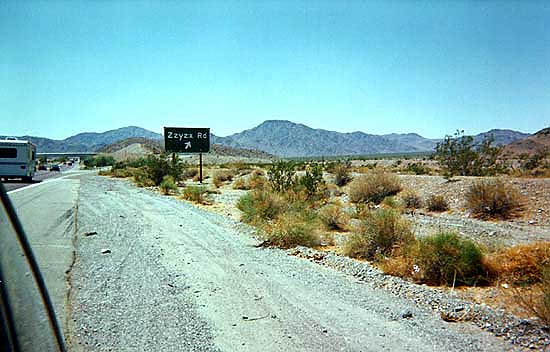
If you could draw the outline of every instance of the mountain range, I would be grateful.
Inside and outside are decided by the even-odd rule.
[[[320,129],[314,129],[305,125],[283,120],[268,120],[253,128],[224,137],[211,135],[211,143],[223,145],[231,147],[258,150],[282,157],[327,156],[346,155],[359,155],[383,153],[428,152],[433,150],[439,140],[426,138],[416,133],[378,135],[361,132],[344,133]],[[162,141],[163,135],[135,126],[129,126],[101,133],[81,133],[62,140],[55,140],[41,137],[23,136],[17,138],[30,140],[37,145],[38,152],[83,152],[98,151],[112,144],[131,138],[142,138]],[[490,131],[474,136],[474,140],[478,141],[489,135],[493,135],[496,145],[503,145],[523,139],[531,135],[511,130],[499,130]]]

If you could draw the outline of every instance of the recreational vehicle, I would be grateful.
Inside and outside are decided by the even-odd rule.
[[[35,173],[36,159],[36,146],[29,141],[25,140],[19,140],[11,138],[11,139],[0,140],[0,178],[4,179],[13,178],[20,178],[25,182],[30,182]]]

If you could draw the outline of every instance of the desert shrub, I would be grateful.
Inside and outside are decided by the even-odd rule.
[[[191,179],[198,175],[199,171],[197,168],[193,167],[187,167],[189,168],[185,168],[182,173],[182,178],[187,179]]]
[[[500,147],[493,147],[494,138],[491,136],[484,139],[480,144],[476,145],[472,136],[465,136],[463,131],[458,131],[452,136],[445,136],[445,139],[437,144],[434,157],[438,162],[442,170],[445,177],[450,178],[457,175],[466,176],[482,176],[493,175],[501,171],[501,166],[497,163],[502,150]]]
[[[416,254],[415,261],[419,268],[421,275],[421,281],[431,284],[439,285],[444,284],[448,285],[459,284],[471,285],[482,279],[484,272],[482,262],[482,253],[479,247],[472,241],[468,239],[462,238],[457,234],[452,232],[443,232],[435,235],[419,239]]]
[[[322,208],[319,212],[319,218],[328,230],[333,230],[346,231],[349,220],[349,215],[344,212],[340,203],[336,203],[334,204],[329,204]]]
[[[414,162],[409,164],[408,164],[405,169],[406,172],[411,173],[416,175],[420,175],[429,174],[430,171],[428,167],[427,167],[423,164],[419,162]]]
[[[273,190],[280,193],[285,192],[291,189],[296,183],[295,170],[296,165],[292,162],[279,161],[272,165],[268,172],[269,180],[271,186]]]
[[[265,229],[265,240],[271,245],[283,248],[289,248],[297,246],[314,246],[320,244],[319,225],[315,218],[306,212],[287,211],[281,214],[273,224],[273,225]]]
[[[522,161],[521,168],[524,170],[528,171],[533,170],[539,167],[543,166],[544,159],[548,157],[549,153],[545,151],[540,151],[530,156],[526,156],[526,160]]]
[[[149,179],[153,181],[155,185],[160,185],[166,175],[172,176],[175,182],[181,180],[183,172],[184,165],[178,158],[177,154],[174,154],[170,157],[164,154],[159,155],[150,155],[147,157],[145,170]]]
[[[422,200],[420,197],[414,190],[408,189],[401,193],[400,195],[403,205],[406,209],[417,209],[422,207]]]
[[[248,190],[249,188],[249,186],[246,181],[243,177],[240,177],[236,179],[233,184],[233,189],[244,190]]]
[[[206,187],[202,186],[197,186],[189,185],[191,186],[186,186],[183,190],[181,197],[183,199],[191,201],[196,203],[203,204],[208,202],[208,191]]]
[[[393,209],[398,210],[402,210],[402,204],[400,201],[400,200],[393,196],[387,196],[389,197],[385,197],[383,201],[381,203],[384,207]]]
[[[258,224],[268,221],[273,220],[283,212],[287,205],[285,201],[280,195],[264,190],[254,190],[242,196],[237,203],[237,208],[243,212],[242,216],[242,220],[247,223]]]
[[[344,186],[350,182],[351,182],[352,178],[351,173],[351,163],[348,159],[346,161],[338,163],[332,167],[332,173],[334,173],[335,177],[335,184],[340,187]]]
[[[396,211],[391,209],[385,209],[381,208],[374,211],[371,211],[355,230],[353,234],[349,236],[344,246],[344,254],[353,257],[358,257],[371,260],[375,259],[379,259],[385,256],[390,256],[399,248],[408,245],[415,241],[411,228],[411,224]]]
[[[518,245],[504,249],[493,254],[486,255],[483,260],[484,267],[490,278],[515,284],[529,284],[541,282],[542,276],[542,267],[550,265],[550,242],[536,242],[534,243]]]
[[[449,209],[449,206],[447,201],[443,195],[439,195],[433,194],[426,199],[426,206],[429,211],[440,212],[445,211]]]
[[[175,183],[174,179],[171,175],[167,175],[162,179],[164,180],[160,183],[159,188],[162,193],[166,195],[171,194],[169,193],[174,192],[178,189]]]
[[[137,185],[139,187],[150,187],[155,185],[154,181],[150,179],[148,174],[147,173],[144,168],[138,168],[133,171],[133,175],[134,181]]]
[[[132,172],[129,170],[125,168],[126,169],[114,169],[111,171],[111,175],[114,177],[119,178],[125,178],[130,177],[132,176]]]
[[[371,202],[377,204],[381,202],[385,197],[397,194],[401,189],[401,184],[397,175],[381,171],[373,171],[357,178],[350,183],[349,195],[351,201],[355,203],[360,202]]]
[[[231,181],[233,178],[233,171],[224,170],[222,171],[218,171],[214,173],[213,180],[213,184],[218,188],[224,183],[222,182]]]
[[[252,172],[247,181],[247,184],[249,189],[266,189],[268,186],[268,181],[261,170],[256,170]]]
[[[308,198],[312,197],[318,193],[321,185],[324,184],[323,177],[323,173],[322,168],[320,164],[312,164],[305,167],[306,172],[304,176],[299,178],[299,184],[304,187],[306,193]]]
[[[84,163],[85,167],[89,168],[92,167],[102,167],[115,165],[115,160],[112,156],[108,155],[100,155],[93,157],[84,159]],[[63,162],[67,160],[67,158],[65,157],[60,159],[59,162]]]
[[[547,265],[541,268],[541,283],[535,286],[531,295],[525,295],[520,292],[516,292],[515,297],[517,301],[524,309],[540,319],[546,326],[550,326],[550,265]]]
[[[506,219],[518,215],[522,208],[522,198],[520,193],[515,187],[506,184],[501,180],[483,180],[474,183],[466,193],[466,197],[467,205],[473,215],[482,218],[499,218]]]

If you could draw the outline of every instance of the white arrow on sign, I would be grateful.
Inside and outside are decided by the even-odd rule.
[[[185,143],[185,149],[187,149],[191,148],[191,142],[189,141]]]

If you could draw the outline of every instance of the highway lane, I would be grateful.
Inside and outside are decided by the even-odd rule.
[[[66,175],[67,172],[73,172],[79,170],[79,165],[75,165],[71,167],[61,166],[61,172],[40,170],[36,172],[32,182],[28,183],[20,180],[10,180],[3,182],[6,191],[11,191],[22,188],[27,187],[31,185],[36,184],[48,179],[61,177]]]
[[[80,173],[66,174],[61,177],[34,184],[30,187],[22,188],[8,193],[26,233],[43,275],[57,315],[62,327],[66,327],[66,303],[68,288],[65,277],[72,264],[73,258],[73,251],[72,240],[74,233],[77,204],[80,185]]]

